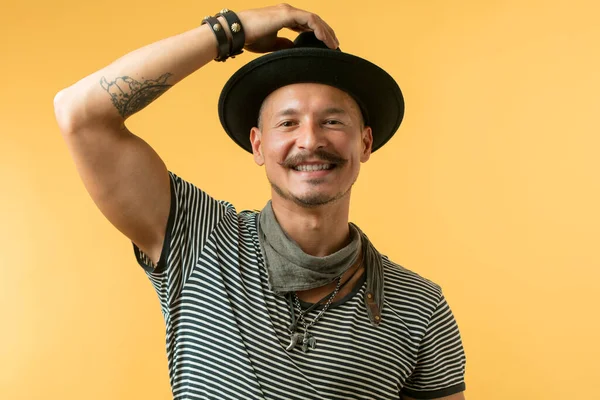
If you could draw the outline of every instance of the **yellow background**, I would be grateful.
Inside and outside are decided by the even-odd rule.
[[[301,0],[292,4],[318,13],[336,29],[343,50],[358,54],[382,66],[398,80],[406,99],[406,118],[397,135],[364,165],[354,191],[351,219],[364,229],[382,252],[397,262],[442,285],[459,323],[467,354],[467,397],[472,400],[598,398],[600,255],[599,111],[600,107],[600,7],[596,1],[467,0],[345,1]],[[52,101],[56,92],[135,48],[197,26],[203,17],[225,6],[235,10],[265,5],[256,1],[203,2],[199,1],[2,1],[3,18],[0,27],[0,267],[0,399],[166,399],[170,397],[162,318],[155,292],[134,259],[131,244],[106,222],[82,187],[54,119]],[[157,150],[171,170],[239,209],[262,208],[270,193],[263,171],[223,133],[217,118],[217,99],[225,80],[253,55],[245,54],[224,64],[212,63],[177,86],[127,124]]]

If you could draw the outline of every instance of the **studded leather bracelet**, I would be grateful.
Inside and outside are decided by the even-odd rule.
[[[236,13],[226,8],[220,11],[215,17],[219,17],[220,16],[224,17],[228,24],[231,35],[231,39],[229,43],[229,54],[228,56],[233,58],[237,55],[242,54],[245,43],[245,35],[243,27]]]
[[[215,35],[218,42],[218,54],[214,61],[220,61],[224,62],[228,58],[229,54],[230,46],[229,41],[225,32],[220,22],[214,17],[210,16],[206,16],[203,20],[202,25],[206,24],[210,26],[211,29]]]

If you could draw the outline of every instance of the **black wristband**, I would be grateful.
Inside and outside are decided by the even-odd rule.
[[[230,45],[226,34],[224,29],[219,21],[214,17],[210,16],[206,16],[203,20],[202,25],[208,24],[215,35],[218,42],[218,54],[214,61],[224,61],[228,58]]]
[[[245,43],[245,35],[243,27],[236,13],[228,9],[222,9],[215,17],[223,16],[226,20],[228,24],[232,39],[231,40],[229,51],[229,57],[234,57],[242,53]]]

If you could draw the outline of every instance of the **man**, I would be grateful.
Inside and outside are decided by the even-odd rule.
[[[334,31],[317,15],[285,5],[236,13],[225,10],[193,30],[138,49],[57,94],[55,101],[57,120],[87,190],[105,216],[134,243],[135,254],[159,294],[165,323],[171,385],[175,399],[226,398],[310,399],[333,398],[385,399],[463,399],[465,358],[457,326],[439,287],[381,256],[360,229],[348,221],[351,188],[364,161],[391,137],[401,122],[404,103],[395,81],[376,65],[340,51]],[[261,212],[237,212],[229,203],[218,201],[169,171],[155,152],[123,125],[126,118],[145,107],[172,86],[213,59],[222,60],[241,52],[242,47],[255,52],[272,52],[244,66],[227,82],[219,102],[220,119],[227,133],[265,169],[272,188],[272,199]],[[283,27],[302,32],[294,44],[276,35]]]

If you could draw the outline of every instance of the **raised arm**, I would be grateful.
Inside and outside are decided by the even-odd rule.
[[[84,184],[95,203],[110,222],[131,240],[157,264],[160,256],[170,207],[170,186],[167,168],[156,152],[145,142],[125,127],[126,119],[145,107],[164,93],[172,86],[217,57],[217,41],[209,26],[204,25],[178,35],[164,39],[134,51],[58,93],[53,101],[58,124]],[[333,32],[317,15],[285,5],[280,5],[260,9],[238,12],[246,36],[246,48],[252,51],[266,52],[291,45],[289,41],[277,38],[277,32],[285,27],[297,30],[314,30],[317,37],[333,48],[338,46]],[[222,26],[227,27],[225,19],[221,17]]]

